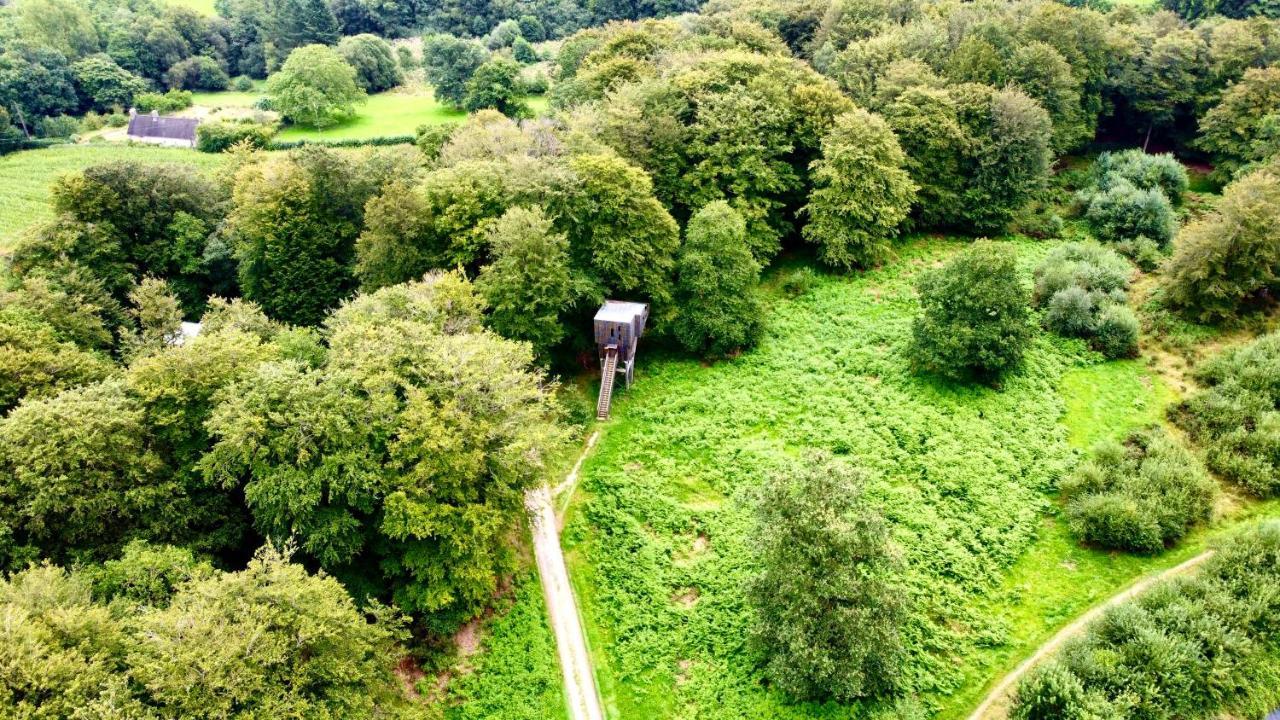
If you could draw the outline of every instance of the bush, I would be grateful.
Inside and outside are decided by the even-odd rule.
[[[203,123],[197,127],[197,140],[196,147],[200,152],[213,153],[225,152],[233,146],[244,142],[256,149],[267,148],[278,129],[274,124],[262,124],[245,121],[221,121],[215,122]]]
[[[108,127],[117,128],[127,126],[129,117],[123,113],[118,112],[114,112],[106,116],[106,124]]]
[[[1127,306],[1115,303],[1105,303],[1098,315],[1094,329],[1094,335],[1091,346],[1109,359],[1138,357],[1139,352],[1139,322],[1135,313]]]
[[[1280,338],[1274,332],[1242,347],[1224,352],[1197,369],[1194,377],[1205,387],[1182,402],[1173,413],[1175,420],[1206,448],[1206,457],[1209,468],[1259,496],[1270,497],[1280,492]]]
[[[1280,671],[1274,658],[1274,632],[1280,625],[1280,606],[1275,601],[1276,577],[1280,576],[1280,523],[1272,521],[1257,525],[1229,540],[1194,576],[1167,581],[1110,610],[1062,648],[1055,659],[1039,667],[1019,684],[1010,715],[1016,720],[1095,720],[1101,718],[1176,718],[1261,717],[1280,700]]]
[[[63,115],[41,118],[36,133],[43,138],[69,138],[80,132],[81,126],[80,121],[75,117]]]
[[[337,45],[337,52],[355,69],[357,82],[368,94],[384,91],[400,85],[404,78],[389,43],[376,35],[363,34],[345,38]]]
[[[220,91],[228,88],[230,80],[226,71],[216,60],[205,56],[194,56],[174,64],[165,75],[165,82],[170,89]]]
[[[981,239],[942,267],[925,273],[918,284],[922,312],[914,322],[911,352],[916,367],[958,379],[973,377],[992,381],[1020,364],[1024,352],[1031,340],[1033,330],[1028,311],[1029,297],[1018,276],[1015,256],[1009,247]]]
[[[174,112],[193,106],[193,94],[186,90],[172,89],[163,94],[153,92],[141,93],[134,98],[134,108],[141,113],[148,113],[155,111],[162,113]]]
[[[1125,305],[1127,288],[1132,270],[1129,264],[1115,252],[1094,242],[1066,244],[1055,249],[1034,271],[1034,303],[1047,308],[1043,319],[1046,328],[1057,334],[1088,339],[1092,347],[1110,358],[1135,356],[1137,352],[1138,326],[1136,317]]]
[[[239,92],[249,92],[253,90],[254,84],[253,79],[245,75],[239,75],[230,82],[233,89]]]
[[[1200,321],[1218,321],[1236,317],[1254,308],[1271,304],[1280,288],[1280,176],[1268,170],[1261,170],[1245,176],[1227,186],[1215,212],[1187,225],[1180,234],[1176,250],[1164,279],[1167,299],[1172,306]]]
[[[1123,444],[1107,442],[1094,447],[1089,458],[1062,483],[1061,489],[1072,530],[1084,541],[1111,548],[1155,553],[1182,538],[1192,526],[1208,519],[1218,489],[1194,455],[1162,430],[1152,429],[1133,434]]]
[[[308,45],[293,50],[279,71],[268,79],[267,91],[275,109],[292,122],[311,127],[326,128],[355,115],[355,105],[366,100],[366,93],[357,83],[355,71],[335,49],[320,45]]]
[[[274,151],[295,149],[310,146],[332,148],[376,147],[413,144],[418,140],[417,136],[404,135],[402,136],[380,136],[365,138],[351,138],[336,140],[310,140],[272,141],[265,148]]]
[[[1116,251],[1133,261],[1140,269],[1149,272],[1155,270],[1165,258],[1165,254],[1155,242],[1146,236],[1139,236],[1133,239],[1117,241],[1114,245]]]
[[[1126,179],[1117,178],[1110,181],[1107,188],[1091,193],[1086,192],[1082,200],[1085,206],[1084,217],[1096,235],[1103,240],[1116,241],[1145,236],[1162,246],[1170,244],[1177,227],[1176,219],[1170,200],[1158,189],[1140,189]]]
[[[1173,203],[1180,203],[1189,185],[1189,180],[1186,168],[1170,154],[1149,155],[1140,149],[1135,148],[1116,153],[1104,152],[1097,159],[1090,171],[1094,182],[1099,189],[1106,190],[1122,178],[1140,190],[1158,189]]]

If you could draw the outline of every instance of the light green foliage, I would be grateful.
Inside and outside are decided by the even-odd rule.
[[[747,593],[758,618],[753,634],[768,661],[764,672],[772,685],[791,697],[807,700],[834,699],[841,702],[888,694],[898,685],[903,655],[900,625],[906,615],[897,583],[888,527],[880,513],[864,499],[865,479],[858,470],[823,453],[813,452],[766,478],[760,494],[755,545],[760,573],[752,579]]]
[[[1263,161],[1280,150],[1273,130],[1268,131],[1276,122],[1276,116],[1280,111],[1280,67],[1262,69],[1252,68],[1246,71],[1242,79],[1224,92],[1221,101],[1207,112],[1201,120],[1199,146],[1213,155],[1215,162],[1214,174],[1221,181],[1226,181],[1248,164]]]
[[[543,460],[563,436],[550,395],[526,345],[507,341],[480,329],[482,304],[467,281],[453,273],[359,297],[333,314],[327,324],[329,348],[326,365],[314,370],[293,362],[260,364],[253,374],[223,390],[207,425],[216,442],[200,463],[209,480],[230,487],[242,487],[256,526],[270,538],[295,536],[306,554],[354,586],[387,596],[434,631],[447,633],[490,603],[500,577],[515,568],[509,537],[521,515],[523,491],[541,476]]]
[[[699,210],[690,220],[677,264],[676,303],[679,310],[673,332],[686,349],[713,357],[740,349],[748,349],[757,342],[764,328],[764,307],[758,291],[760,269],[747,245],[745,220],[727,203],[718,200]]]
[[[0,311],[0,413],[9,411],[25,398],[43,397],[55,394],[62,389],[103,379],[111,371],[112,365],[108,359],[93,352],[81,349],[36,314],[14,306],[4,306]]]
[[[1132,240],[1139,237],[1149,238],[1160,246],[1169,246],[1177,229],[1177,222],[1171,203],[1160,189],[1141,189],[1124,179],[1114,179],[1107,187],[1082,197],[1085,204],[1084,216],[1095,235],[1105,241]]]
[[[102,350],[111,346],[113,342],[111,326],[119,325],[124,310],[106,293],[100,281],[87,277],[84,271],[78,268],[59,267],[55,277],[42,273],[27,275],[10,290],[0,290],[0,307],[28,312],[51,326],[60,339],[68,341],[84,349]]]
[[[501,604],[488,626],[481,654],[471,659],[475,670],[451,682],[449,695],[457,704],[446,711],[447,720],[488,720],[492,718],[507,720],[544,720],[563,716],[566,712],[562,686],[563,680],[556,658],[555,638],[547,624],[547,615],[536,575],[526,574],[516,578],[514,596],[510,604]]]
[[[485,109],[494,109],[509,117],[518,118],[527,116],[531,114],[525,101],[526,91],[520,76],[521,70],[519,63],[504,57],[493,57],[477,68],[466,83],[462,106],[466,111],[473,112]]]
[[[1204,470],[1195,456],[1162,430],[1153,429],[1130,435],[1123,444],[1107,441],[1094,447],[1088,459],[1061,483],[1061,487],[1072,529],[1083,541],[1108,547],[1143,552],[1157,552],[1181,539],[1193,526],[1208,519],[1217,494],[1217,485]]]
[[[1132,717],[1161,717],[1210,718],[1225,715],[1252,717],[1264,715],[1280,700],[1280,663],[1276,658],[1271,635],[1280,624],[1280,616],[1273,601],[1280,565],[1280,523],[1272,521],[1247,529],[1231,539],[1191,577],[1168,581],[1113,609],[1089,626],[1083,636],[1071,640],[1050,663],[1036,670],[1020,684],[1011,717],[1021,720],[1048,720]]]
[[[3,473],[5,565],[18,568],[37,555],[62,559],[80,556],[91,558],[108,554],[139,527],[150,523],[157,527],[182,519],[164,516],[166,503],[181,491],[175,482],[157,478],[161,460],[147,447],[144,409],[127,392],[124,382],[115,379],[62,392],[54,397],[23,403],[0,422],[0,463]]]
[[[1180,203],[1189,185],[1187,170],[1173,155],[1167,153],[1151,155],[1137,148],[1123,151],[1101,153],[1090,168],[1090,174],[1095,186],[1105,190],[1123,180],[1142,190],[1158,189],[1174,204]]]
[[[146,277],[130,292],[129,299],[131,307],[129,311],[137,326],[136,334],[126,339],[124,349],[129,356],[136,357],[155,353],[177,342],[181,335],[182,312],[178,300],[171,291],[166,281],[152,277]]]
[[[81,574],[89,580],[95,600],[99,602],[118,602],[130,608],[145,607],[163,608],[167,606],[176,592],[186,583],[211,577],[215,571],[208,562],[200,560],[188,549],[165,545],[153,545],[135,540],[124,547],[119,558],[110,560],[98,565],[90,565],[81,570]]]
[[[991,381],[1019,365],[1034,333],[1028,311],[1029,296],[1017,272],[1016,259],[1009,246],[986,241],[980,241],[941,267],[927,271],[918,282],[921,310],[913,325],[912,361],[919,368],[955,379],[974,378]]]
[[[11,671],[0,675],[0,711],[16,717],[186,718],[203,717],[337,717],[363,719],[393,717],[408,706],[391,672],[404,635],[399,618],[378,604],[361,611],[334,578],[309,573],[274,550],[261,550],[242,572],[216,573],[176,548],[131,545],[122,559],[88,571],[69,574],[52,565],[30,567],[0,585],[0,613],[13,620],[0,630],[0,665]]]
[[[356,72],[336,50],[320,45],[309,45],[294,50],[279,71],[268,79],[267,91],[275,108],[287,119],[298,124],[319,128],[331,126],[355,114],[355,106],[365,100],[365,93],[356,82]]]
[[[345,61],[355,69],[357,83],[368,93],[375,93],[390,89],[402,83],[404,78],[389,43],[375,35],[367,33],[344,38],[336,48]]]
[[[822,157],[814,163],[811,175],[813,186],[805,209],[810,221],[802,228],[805,239],[819,245],[818,254],[825,264],[844,269],[874,265],[885,258],[899,227],[907,217],[915,197],[916,186],[903,168],[905,157],[892,131],[882,118],[859,109],[838,117],[822,142]]]
[[[1093,346],[1109,358],[1136,356],[1138,349],[1138,325],[1136,317],[1124,304],[1132,269],[1128,262],[1117,253],[1095,242],[1066,244],[1054,249],[1035,270],[1033,301],[1046,309],[1043,322],[1050,331],[1066,336],[1087,338]]]
[[[1173,416],[1205,449],[1209,468],[1258,496],[1274,496],[1280,489],[1280,412],[1276,409],[1280,391],[1280,334],[1271,333],[1247,345],[1223,353],[1196,370],[1196,377],[1206,387],[1181,402]]]
[[[1250,174],[1230,184],[1213,212],[1188,224],[1179,234],[1175,252],[1163,280],[1167,300],[1192,318],[1209,322],[1230,319],[1248,312],[1280,288],[1280,174],[1264,169]]]
[[[537,357],[545,359],[550,351],[564,336],[566,331],[559,317],[572,303],[574,292],[573,280],[570,275],[569,245],[565,235],[552,231],[552,223],[540,209],[514,207],[486,226],[486,242],[494,261],[483,267],[477,279],[477,287],[491,308],[487,324],[504,337],[531,342]]]
[[[918,240],[902,248],[902,261],[853,276],[817,275],[805,295],[773,306],[768,333],[758,348],[730,362],[707,366],[692,360],[652,359],[642,366],[643,379],[615,401],[614,418],[582,470],[582,501],[572,509],[563,535],[607,702],[623,717],[676,717],[687,713],[718,720],[752,715],[789,720],[869,715],[873,707],[795,703],[763,687],[762,657],[745,643],[754,617],[743,594],[744,581],[762,569],[753,561],[757,489],[764,478],[793,464],[801,448],[828,449],[867,472],[864,503],[881,511],[903,556],[903,598],[911,608],[903,627],[903,689],[927,693],[930,705],[964,686],[969,698],[1012,657],[991,661],[989,654],[1027,621],[1046,631],[1058,622],[1049,616],[1001,620],[1020,603],[1018,590],[991,590],[1044,531],[1042,513],[1051,506],[1046,492],[1070,463],[1057,390],[1060,376],[1084,350],[1038,337],[1026,352],[1025,371],[1009,376],[1000,392],[981,386],[952,386],[913,374],[905,357],[917,304],[912,288],[916,267],[930,265],[962,245]],[[1033,578],[1058,566],[1056,561],[1030,565]],[[1025,243],[1018,252],[1035,255],[1038,244]],[[954,708],[951,716],[962,717],[969,708]]]

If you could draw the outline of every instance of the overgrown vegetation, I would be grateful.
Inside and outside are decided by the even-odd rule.
[[[1064,336],[1086,338],[1094,348],[1109,358],[1135,357],[1138,353],[1139,325],[1137,317],[1126,305],[1126,292],[1133,270],[1127,261],[1116,253],[1096,243],[1068,243],[1055,248],[1034,271],[1033,302],[1044,309],[1043,321],[1048,330]]]
[[[1175,439],[1159,429],[1150,429],[1129,436],[1123,443],[1107,441],[1095,446],[1087,459],[1060,485],[1073,531],[1084,541],[1108,547],[1145,552],[1156,552],[1179,540],[1193,526],[1209,518],[1218,488],[1203,469],[1197,458]]]
[[[1245,717],[1265,715],[1280,699],[1280,669],[1275,638],[1278,617],[1274,605],[1280,571],[1280,523],[1269,522],[1229,540],[1193,577],[1171,580],[1110,611],[1090,626],[1083,637],[1071,640],[1053,661],[1037,670],[1020,685],[1011,716],[1020,720],[1055,720],[1092,717],[1161,717],[1212,718],[1224,713]]]

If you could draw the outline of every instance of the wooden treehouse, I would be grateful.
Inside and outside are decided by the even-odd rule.
[[[594,337],[599,350],[602,372],[600,392],[597,407],[597,418],[608,419],[616,375],[623,374],[627,388],[631,385],[634,377],[634,362],[638,341],[643,334],[649,311],[648,304],[608,300],[601,306],[594,319]]]

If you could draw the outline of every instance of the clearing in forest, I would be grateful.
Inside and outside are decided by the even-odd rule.
[[[958,385],[912,373],[905,352],[916,307],[914,276],[964,245],[939,239],[915,239],[882,269],[848,276],[820,276],[795,299],[785,297],[793,272],[779,269],[768,338],[753,352],[709,367],[690,360],[642,358],[636,386],[618,398],[615,415],[583,470],[580,493],[563,536],[595,657],[602,695],[610,717],[783,718],[851,717],[846,706],[791,703],[763,687],[749,638],[752,617],[742,587],[755,570],[751,555],[755,495],[763,476],[811,446],[846,456],[870,474],[867,494],[892,524],[914,610],[905,629],[908,657],[905,678],[931,716],[963,717],[990,683],[1071,618],[1153,568],[1173,565],[1204,542],[1200,536],[1175,552],[1143,558],[1081,549],[1057,517],[1054,486],[1084,443],[1157,419],[1171,395],[1141,362],[1107,363],[1076,342],[1040,332],[1021,370],[1006,379],[1002,389]],[[1015,240],[1025,276],[1053,244]]]

